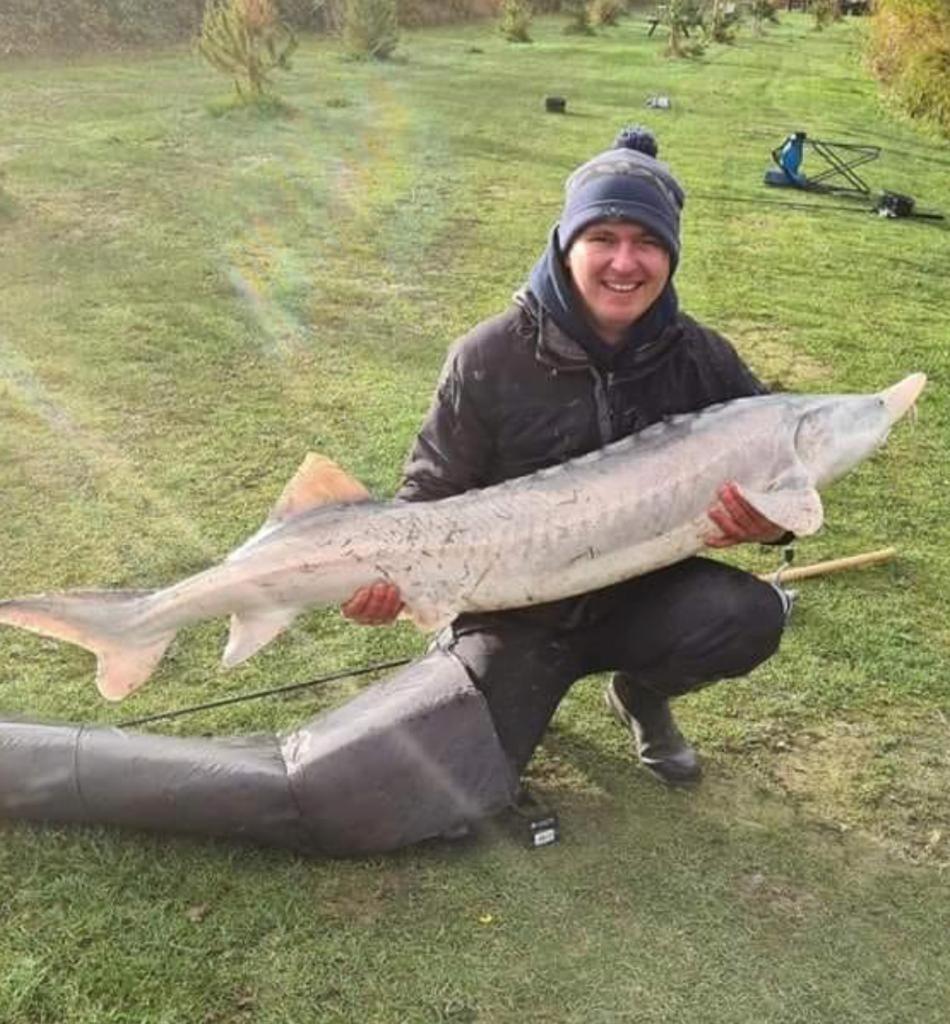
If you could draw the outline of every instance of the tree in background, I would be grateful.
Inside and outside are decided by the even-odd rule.
[[[822,30],[833,22],[841,19],[842,15],[839,0],[812,0],[811,4],[811,8],[815,21],[815,29]]]
[[[308,2],[311,16],[318,22],[318,26],[321,30],[335,34],[342,34],[345,18],[345,6],[346,0],[295,0],[301,3]]]
[[[662,12],[662,20],[668,31],[666,54],[672,57],[684,57],[697,56],[705,50],[705,44],[695,37],[695,32],[704,29],[702,0],[669,0]],[[692,39],[689,35],[690,29],[695,31]]]
[[[346,0],[344,11],[343,38],[345,47],[351,56],[359,58],[372,58],[383,60],[390,57],[398,44],[399,34],[397,0]]]
[[[232,77],[239,99],[245,103],[260,101],[270,81],[270,74],[276,68],[290,70],[289,59],[297,44],[295,34],[281,19],[274,0],[211,0],[205,8],[197,49],[213,67]]]
[[[503,0],[500,10],[500,31],[508,41],[516,43],[531,43],[529,31],[533,15],[533,11],[530,0]]]
[[[897,103],[911,116],[931,123],[945,136],[950,137],[950,4],[945,0],[877,0],[868,38],[868,56],[872,71],[883,83]]]
[[[724,43],[733,43],[739,21],[739,9],[735,0],[709,0],[704,21],[704,28],[709,37],[715,42]]]
[[[766,22],[778,24],[779,20],[773,0],[751,0],[750,7],[750,12],[752,19],[754,31],[760,35],[764,33]]]

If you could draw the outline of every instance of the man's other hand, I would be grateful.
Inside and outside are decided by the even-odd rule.
[[[718,530],[705,538],[706,545],[715,548],[726,548],[743,542],[770,543],[777,541],[786,531],[763,516],[743,498],[735,482],[728,482],[718,490],[716,502],[706,513]]]
[[[394,621],[403,607],[403,603],[399,589],[395,585],[381,581],[360,589],[341,607],[342,614],[350,620],[362,625],[389,625]]]

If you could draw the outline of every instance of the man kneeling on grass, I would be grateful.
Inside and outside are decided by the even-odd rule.
[[[612,148],[583,164],[568,178],[563,211],[544,252],[507,311],[478,325],[451,347],[433,402],[408,460],[399,497],[410,502],[441,499],[569,460],[649,426],[664,417],[765,391],[726,339],[681,312],[672,281],[680,256],[679,225],[685,194],[665,164],[658,161],[655,139],[641,128],[623,131]],[[676,785],[697,782],[702,771],[695,752],[676,727],[668,700],[721,679],[745,674],[777,650],[786,618],[786,601],[777,589],[733,567],[698,557],[601,590],[525,609],[461,615],[436,639],[436,650],[461,662],[488,705],[502,748],[519,772],[525,767],[563,695],[576,680],[594,672],[614,671],[605,695],[610,710],[631,732],[640,762],[662,781]],[[747,505],[732,484],[725,484],[709,512],[709,547],[721,548],[743,542],[774,543],[784,531]],[[363,624],[392,623],[403,604],[397,587],[381,582],[358,591],[342,608],[346,617]]]

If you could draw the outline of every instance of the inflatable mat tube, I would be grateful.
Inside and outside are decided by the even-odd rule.
[[[368,688],[340,708],[309,721],[287,735],[228,738],[172,737],[107,728],[0,719],[0,817],[46,822],[108,824],[163,831],[236,838],[317,853],[348,855],[380,853],[451,832],[511,805],[517,796],[519,780],[499,744],[485,701],[452,653],[436,649],[391,677]]]

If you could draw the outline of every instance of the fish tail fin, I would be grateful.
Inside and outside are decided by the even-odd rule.
[[[121,700],[143,684],[152,673],[175,635],[175,629],[157,634],[142,627],[142,606],[152,591],[113,590],[109,591],[80,591],[31,597],[0,602],[0,624],[6,624],[81,646],[95,654],[98,662],[96,681],[101,695],[111,701]]]

